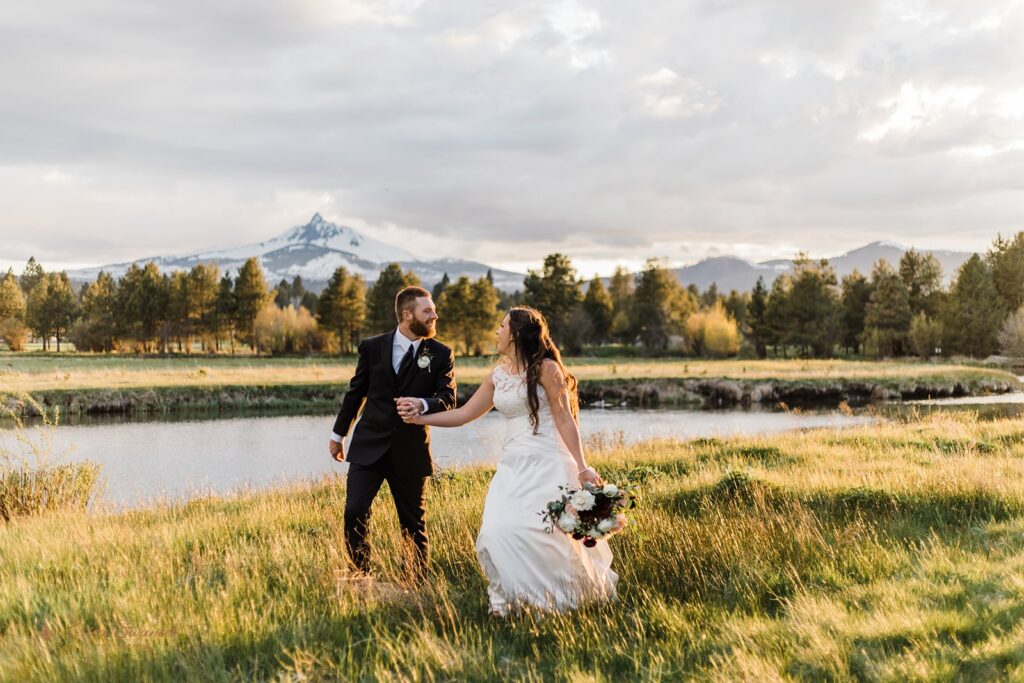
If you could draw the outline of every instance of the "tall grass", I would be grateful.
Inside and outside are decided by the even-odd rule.
[[[430,483],[427,526],[432,538],[432,579],[421,586],[404,584],[398,522],[386,496],[378,501],[372,523],[375,583],[352,582],[346,573],[341,532],[344,481],[333,477],[306,485],[115,514],[59,512],[0,528],[0,680],[330,680],[467,681],[776,680],[985,680],[1024,673],[1024,427],[1016,420],[985,422],[945,415],[848,431],[816,431],[760,438],[652,442],[626,447],[615,437],[592,443],[594,460],[609,480],[643,479],[643,500],[633,528],[611,540],[621,587],[618,601],[556,616],[529,612],[507,619],[488,618],[485,586],[472,548],[491,469],[452,472]]]
[[[15,517],[37,514],[59,510],[85,510],[100,492],[100,467],[93,463],[58,463],[60,454],[54,452],[52,433],[59,420],[59,412],[47,410],[28,396],[13,396],[0,393],[0,417],[11,426],[0,431],[0,522],[8,522]],[[28,427],[22,422],[23,403],[29,404],[32,412],[42,416],[38,424]]]

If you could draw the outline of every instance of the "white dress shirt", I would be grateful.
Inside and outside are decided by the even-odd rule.
[[[402,359],[411,345],[413,348],[413,357],[415,358],[422,340],[423,339],[410,340],[402,333],[400,329],[396,329],[392,349],[392,366],[397,375]],[[332,432],[331,440],[337,442],[342,442],[342,436]],[[427,411],[428,405],[425,399],[420,398],[422,405],[422,414]]]

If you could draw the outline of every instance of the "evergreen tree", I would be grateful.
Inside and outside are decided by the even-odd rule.
[[[300,275],[295,275],[289,288],[291,299],[291,303],[298,306],[307,292]]]
[[[17,280],[10,271],[0,282],[0,321],[8,319],[12,319],[23,320],[26,312],[26,304],[25,297]]]
[[[910,308],[913,315],[923,312],[929,317],[933,317],[938,314],[941,306],[942,288],[942,270],[941,265],[937,258],[931,253],[922,254],[914,249],[910,249],[901,256],[898,269],[900,276],[907,288]]]
[[[784,357],[788,356],[786,342],[789,329],[790,313],[790,298],[791,280],[788,274],[779,275],[773,282],[771,289],[768,295],[765,316],[765,343],[773,348],[773,354],[778,357],[780,350]]]
[[[497,291],[485,276],[474,282],[464,275],[460,278],[446,288],[437,303],[439,319],[443,325],[444,338],[453,340],[455,348],[461,348],[464,354],[480,354],[485,341],[493,331],[497,321],[497,309],[499,301]]]
[[[117,305],[117,285],[111,274],[101,271],[94,282],[85,286],[81,295],[82,309],[82,320],[73,340],[78,350],[111,352],[114,347],[114,342],[117,329],[116,323]]]
[[[236,327],[238,331],[245,335],[245,340],[250,343],[254,354],[258,353],[258,343],[255,326],[256,319],[260,312],[271,298],[267,288],[263,271],[257,258],[253,257],[248,259],[241,268],[235,283]]]
[[[319,297],[314,292],[306,290],[303,294],[299,302],[299,306],[306,309],[311,315],[315,316],[318,311],[319,303]]]
[[[746,328],[746,314],[750,299],[750,295],[745,292],[741,293],[733,289],[724,300],[723,304],[725,312],[734,320],[741,331]]]
[[[699,298],[701,308],[713,308],[719,301],[720,296],[716,282],[712,282],[708,288]]]
[[[613,319],[614,307],[611,297],[599,277],[594,277],[590,282],[582,304],[583,310],[587,317],[594,342],[600,344],[607,342],[610,337]]]
[[[349,274],[346,268],[340,266],[332,275],[319,298],[317,317],[322,328],[337,332],[339,339],[341,353],[352,353],[357,345],[364,326],[366,314],[366,295],[365,284],[360,276]]]
[[[411,271],[402,272],[400,264],[391,262],[381,272],[377,280],[369,289],[366,295],[366,320],[365,325],[367,333],[371,335],[381,334],[397,328],[397,321],[395,311],[395,300],[399,292],[406,287],[420,285],[419,278]]]
[[[843,326],[843,345],[847,352],[859,353],[864,335],[864,324],[867,306],[872,291],[869,281],[859,271],[855,270],[843,278],[841,299]]]
[[[801,254],[794,261],[789,297],[789,317],[784,339],[786,343],[797,346],[803,354],[818,357],[829,356],[840,339],[841,309],[835,272],[826,260],[814,261]]]
[[[27,309],[28,324],[43,341],[44,350],[49,349],[49,337],[56,337],[57,351],[59,353],[62,339],[66,337],[67,332],[79,315],[78,301],[66,273],[49,273],[37,282],[30,294]]]
[[[907,353],[909,329],[912,318],[908,288],[899,274],[883,259],[878,262],[873,269],[871,287],[872,291],[865,312],[865,346],[870,347],[869,351],[880,356],[899,356]]]
[[[749,330],[750,339],[754,346],[756,355],[763,360],[767,355],[767,348],[770,338],[767,322],[767,312],[768,292],[765,287],[763,277],[759,276],[751,295],[750,301],[746,313]]]
[[[988,258],[991,268],[993,282],[999,297],[1003,309],[1009,311],[1017,311],[1024,303],[1024,232],[1019,232],[1011,239],[998,236],[988,254]]]
[[[228,272],[220,280],[215,304],[216,320],[216,337],[219,351],[219,341],[224,334],[228,335],[230,350],[233,356],[235,351],[235,322],[237,318],[237,309],[234,292],[234,281]]]
[[[120,280],[117,289],[117,319],[121,331],[118,336],[134,339],[141,347],[143,351],[148,351],[156,339],[165,320],[167,309],[168,294],[156,263],[150,262],[143,267],[133,263]]]
[[[547,320],[551,334],[556,343],[560,341],[573,313],[583,298],[580,285],[571,261],[566,255],[556,253],[546,256],[541,271],[529,270],[524,282],[524,296],[526,303],[540,311]]]
[[[975,254],[959,268],[948,298],[943,318],[944,338],[943,348],[946,353],[957,353],[977,357],[985,357],[997,352],[999,348],[998,336],[1006,313],[994,283],[991,269],[979,255]]]
[[[274,289],[274,302],[277,307],[283,309],[287,308],[291,304],[292,296],[290,285],[286,279],[281,279],[281,280]]]
[[[435,302],[439,301],[442,294],[451,282],[450,278],[447,272],[444,272],[443,277],[440,281],[436,283],[432,289],[432,297]]]
[[[635,339],[636,335],[632,325],[631,307],[634,288],[634,276],[627,269],[617,266],[610,280],[608,293],[611,299],[613,307],[611,328],[610,332],[613,339],[621,343],[632,343]]]
[[[200,335],[203,350],[207,351],[217,335],[218,322],[216,306],[220,283],[220,269],[216,263],[196,264],[188,274],[187,292],[189,325],[192,332]]]
[[[20,278],[20,285],[24,294],[27,296],[32,290],[45,276],[45,271],[33,256],[28,260]]]
[[[690,291],[683,289],[676,278],[656,259],[649,259],[643,271],[637,276],[632,309],[634,330],[636,329],[642,344],[649,350],[662,350],[667,348],[671,335],[684,335],[686,318],[698,308],[697,300]]]
[[[182,351],[191,352],[191,337],[192,333],[188,273],[181,271],[175,271],[163,276],[163,285],[167,298],[166,316],[164,322],[162,335],[164,339],[175,339],[178,353]]]

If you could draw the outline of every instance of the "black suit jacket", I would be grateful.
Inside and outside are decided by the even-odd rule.
[[[394,469],[401,476],[429,476],[434,471],[430,451],[429,427],[404,423],[398,414],[394,399],[403,395],[426,399],[428,413],[450,410],[456,405],[456,384],[454,374],[454,353],[449,347],[433,339],[421,340],[413,363],[402,377],[397,377],[392,364],[392,346],[396,331],[363,340],[359,345],[357,366],[334,426],[334,432],[340,436],[347,435],[354,419],[362,411],[346,455],[347,462],[370,466],[389,452]],[[422,369],[416,361],[425,354],[431,356],[429,366]]]

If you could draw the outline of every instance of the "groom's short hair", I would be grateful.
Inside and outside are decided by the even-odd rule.
[[[398,322],[402,322],[402,312],[405,310],[410,310],[414,308],[416,300],[421,297],[431,297],[431,293],[427,290],[421,287],[415,286],[410,286],[401,290],[396,297],[395,304],[395,311]]]

